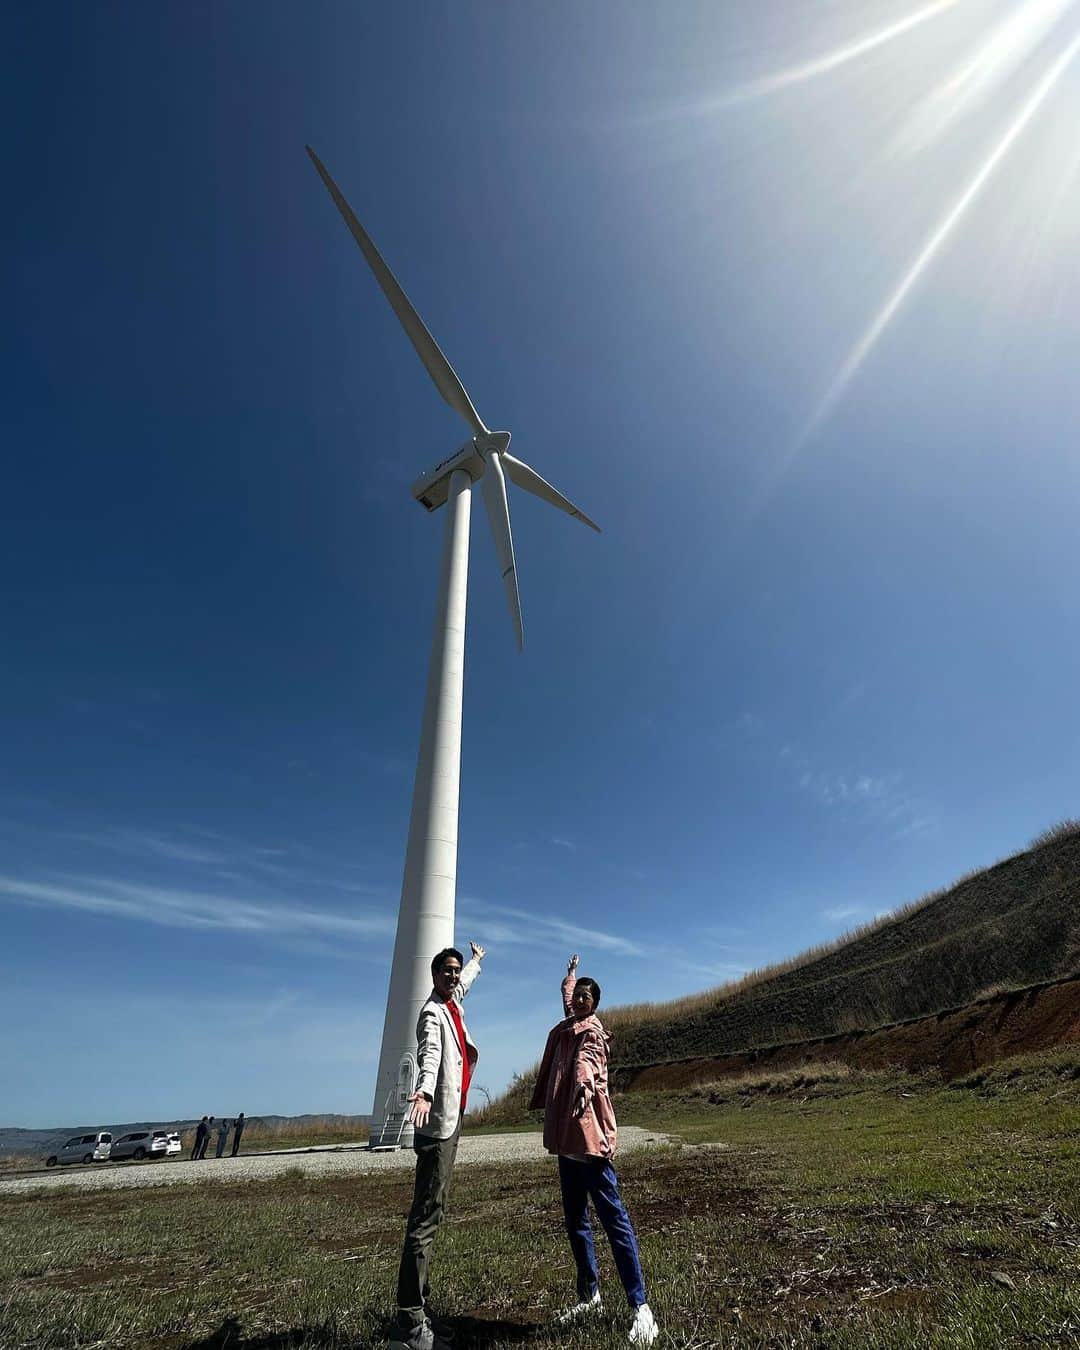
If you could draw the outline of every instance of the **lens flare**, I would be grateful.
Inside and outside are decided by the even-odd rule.
[[[1080,49],[1079,33],[1046,71],[1011,124],[959,198],[932,233],[901,280],[850,353],[800,437],[792,454],[796,453],[832,409],[912,289],[1058,82]]]
[[[731,105],[751,100],[822,76],[905,34],[914,28],[956,6],[962,0],[937,0],[905,18],[825,54],[815,60],[787,68],[775,74],[738,87],[704,105],[701,111],[710,112]]]
[[[939,136],[957,119],[983,102],[1016,70],[1027,60],[1074,4],[1076,0],[1028,0],[1018,11],[995,28],[965,65],[920,103],[892,144],[895,151],[911,154],[923,149]]]

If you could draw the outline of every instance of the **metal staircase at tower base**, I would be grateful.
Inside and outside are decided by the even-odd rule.
[[[394,1098],[399,1095],[396,1088],[391,1088],[384,1103],[381,1125],[377,1126],[373,1120],[368,1145],[368,1151],[393,1151],[411,1143],[411,1126],[409,1132],[409,1138],[403,1141],[407,1123],[407,1105],[395,1105]]]

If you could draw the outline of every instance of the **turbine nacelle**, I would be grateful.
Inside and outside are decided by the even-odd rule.
[[[413,497],[428,511],[432,512],[444,505],[448,498],[450,477],[455,470],[463,469],[475,483],[483,476],[491,455],[505,453],[511,440],[510,432],[493,432],[473,437],[450,456],[441,461],[419,477],[412,486]]]

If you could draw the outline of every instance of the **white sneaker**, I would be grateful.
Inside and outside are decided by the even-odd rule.
[[[560,1313],[554,1320],[556,1326],[567,1326],[590,1314],[602,1311],[602,1304],[599,1290],[597,1290],[590,1299],[581,1301]]]
[[[653,1314],[647,1303],[638,1306],[636,1310],[634,1320],[630,1328],[629,1337],[629,1343],[646,1346],[651,1346],[658,1337],[659,1330]]]

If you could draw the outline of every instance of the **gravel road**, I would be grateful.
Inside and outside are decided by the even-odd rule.
[[[107,1189],[173,1185],[200,1182],[262,1181],[296,1168],[313,1177],[411,1168],[416,1161],[412,1149],[370,1153],[363,1144],[336,1147],[198,1161],[158,1161],[110,1169],[105,1165],[69,1173],[52,1171],[47,1174],[0,1181],[0,1194],[50,1189]],[[534,1161],[546,1157],[540,1131],[463,1137],[459,1148],[457,1167],[479,1164]],[[668,1136],[632,1125],[619,1128],[620,1154],[644,1147],[670,1144]]]

